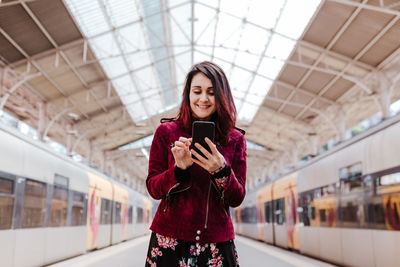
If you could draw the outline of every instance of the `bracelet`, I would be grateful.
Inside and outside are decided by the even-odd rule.
[[[210,175],[215,175],[216,174],[225,168],[227,164],[226,165],[226,161],[224,161],[223,165],[216,170],[208,173],[212,174]]]

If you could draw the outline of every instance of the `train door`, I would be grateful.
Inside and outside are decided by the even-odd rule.
[[[299,249],[298,219],[297,210],[297,191],[296,186],[297,176],[297,172],[294,172],[278,180],[273,183],[273,208],[274,222],[275,244],[282,247],[287,248]]]

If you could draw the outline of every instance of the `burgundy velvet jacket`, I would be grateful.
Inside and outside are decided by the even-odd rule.
[[[231,173],[225,190],[220,191],[211,178],[211,174],[195,163],[189,170],[190,174],[185,180],[179,183],[175,177],[175,162],[171,150],[173,143],[181,137],[191,138],[190,134],[184,131],[180,121],[163,122],[156,130],[150,152],[149,171],[146,183],[149,194],[156,199],[162,199],[150,228],[154,232],[166,236],[193,242],[215,243],[228,241],[234,239],[234,230],[229,211],[229,206],[234,207],[239,206],[243,200],[245,195],[246,169],[246,145],[244,136],[240,131],[235,129],[230,131],[228,144],[223,146],[217,144],[218,151],[225,157],[226,163],[231,166]]]

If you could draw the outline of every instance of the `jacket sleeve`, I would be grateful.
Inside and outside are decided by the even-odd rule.
[[[170,145],[168,142],[168,133],[165,128],[164,125],[160,125],[157,129],[154,136],[150,150],[149,162],[148,175],[146,182],[147,189],[150,195],[155,199],[160,199],[164,197],[172,186],[177,183],[174,172],[174,166],[168,166],[168,150]]]
[[[224,202],[230,206],[235,207],[239,206],[242,202],[245,196],[246,174],[246,159],[247,155],[245,138],[242,134],[237,142],[236,146],[233,160],[231,166],[231,172],[229,180],[227,185],[223,193]]]

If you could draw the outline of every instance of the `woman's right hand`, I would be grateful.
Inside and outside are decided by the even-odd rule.
[[[181,169],[184,170],[190,167],[193,163],[191,159],[191,153],[189,148],[191,144],[192,138],[188,138],[180,137],[178,141],[175,141],[174,146],[171,150],[175,160],[176,166]]]

